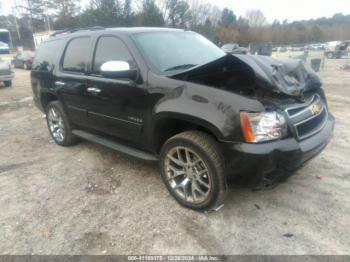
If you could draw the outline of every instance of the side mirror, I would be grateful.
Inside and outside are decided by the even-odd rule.
[[[135,79],[137,75],[137,70],[135,69],[130,69],[130,66],[128,62],[124,61],[106,61],[108,62],[103,63],[100,68],[101,74],[102,76],[112,78],[122,78]]]

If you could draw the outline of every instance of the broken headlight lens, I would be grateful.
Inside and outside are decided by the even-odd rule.
[[[284,116],[277,112],[264,112],[258,113],[242,112],[240,113],[241,125],[242,129],[246,142],[255,143],[273,140],[280,139],[286,136],[288,132],[286,121]]]

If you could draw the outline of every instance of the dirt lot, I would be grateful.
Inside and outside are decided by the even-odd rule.
[[[0,87],[0,254],[144,254],[349,254],[350,248],[349,228],[350,214],[350,73],[337,70],[346,60],[326,61],[326,69],[320,73],[329,101],[329,106],[337,121],[333,139],[321,154],[285,182],[271,190],[255,191],[231,183],[225,207],[218,212],[206,214],[194,212],[178,205],[167,192],[158,174],[156,164],[143,163],[97,145],[85,142],[73,147],[65,148],[57,146],[49,136],[42,114],[32,104],[29,71],[15,70],[16,75],[12,88]]]

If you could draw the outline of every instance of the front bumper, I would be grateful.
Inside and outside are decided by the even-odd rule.
[[[228,175],[236,175],[249,173],[265,175],[276,170],[293,171],[302,166],[304,163],[312,158],[322,151],[328,143],[331,138],[334,127],[335,120],[333,116],[329,113],[326,123],[323,129],[311,137],[302,141],[298,141],[294,138],[290,138],[276,141],[258,144],[242,143],[232,144],[225,147],[225,154],[227,170]]]
[[[0,82],[5,81],[9,81],[13,79],[14,77],[14,75],[12,74],[8,75],[0,75]]]

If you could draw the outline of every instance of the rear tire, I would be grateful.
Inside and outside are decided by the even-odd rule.
[[[6,87],[8,87],[12,86],[12,81],[10,80],[8,81],[4,81],[5,88]]]
[[[77,143],[78,139],[72,132],[72,128],[67,116],[64,111],[62,104],[58,101],[52,101],[47,105],[46,110],[46,118],[49,131],[52,137],[57,144],[63,146],[69,146],[73,145]]]
[[[210,136],[202,132],[196,131],[187,131],[174,136],[165,142],[161,150],[160,159],[160,169],[162,178],[170,194],[182,205],[188,208],[201,211],[212,210],[216,210],[223,205],[226,192],[226,181],[224,163],[224,159],[220,150],[215,140]]]

